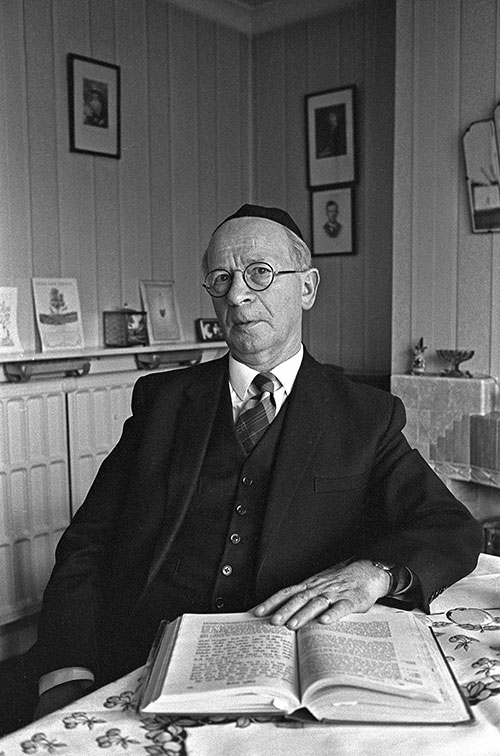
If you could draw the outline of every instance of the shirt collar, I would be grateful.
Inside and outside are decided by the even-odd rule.
[[[235,360],[229,353],[229,377],[231,386],[240,400],[243,400],[250,385],[253,379],[259,372],[245,364]],[[290,358],[281,363],[270,370],[280,381],[287,395],[290,393],[302,361],[304,349],[301,343],[299,351]]]

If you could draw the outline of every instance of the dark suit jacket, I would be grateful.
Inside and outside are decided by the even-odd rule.
[[[358,384],[316,362],[306,353],[289,399],[267,503],[257,561],[256,595],[259,602],[282,587],[302,580],[352,555],[407,565],[419,578],[426,607],[433,596],[474,568],[480,547],[480,529],[466,509],[457,501],[415,450],[411,450],[401,432],[405,419],[403,404],[389,393]],[[97,669],[103,636],[127,625],[128,619],[147,599],[148,587],[172,544],[195,487],[221,391],[228,392],[228,363],[226,357],[188,369],[149,375],[137,381],[132,400],[133,415],[126,422],[119,443],[103,463],[88,496],[58,546],[56,566],[46,591],[35,656],[40,673],[66,666],[82,666]]]

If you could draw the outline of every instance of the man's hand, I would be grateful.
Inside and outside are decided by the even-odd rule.
[[[362,560],[349,563],[341,563],[319,573],[303,583],[282,589],[273,595],[254,609],[256,616],[270,616],[271,623],[275,625],[286,625],[289,629],[297,630],[311,620],[316,619],[320,622],[326,624],[336,621],[350,613],[368,611],[378,599],[386,595],[389,589],[390,581],[388,574],[376,567],[368,560]]]
[[[81,681],[71,681],[54,686],[41,695],[37,706],[34,713],[33,719],[35,720],[48,715],[57,710],[70,704],[87,693],[84,686]]]

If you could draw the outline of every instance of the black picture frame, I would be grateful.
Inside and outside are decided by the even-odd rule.
[[[219,323],[216,318],[200,318],[195,321],[196,334],[198,341],[207,342],[220,342],[225,340]]]
[[[325,256],[346,255],[355,254],[354,221],[354,188],[352,184],[340,186],[334,185],[311,191],[311,251],[313,256]]]
[[[99,155],[119,159],[121,151],[120,116],[120,66],[102,61],[70,53],[67,57],[69,140],[70,152]]]
[[[356,179],[355,138],[355,85],[350,85],[345,87],[327,90],[306,95],[305,100],[306,133],[307,139],[307,179],[309,187],[330,186],[336,184],[354,183]]]

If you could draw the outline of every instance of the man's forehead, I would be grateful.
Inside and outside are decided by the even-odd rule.
[[[209,250],[211,257],[235,254],[255,253],[261,250],[274,253],[278,255],[289,253],[289,240],[281,225],[267,219],[253,218],[239,218],[230,220],[217,229],[211,240]]]

